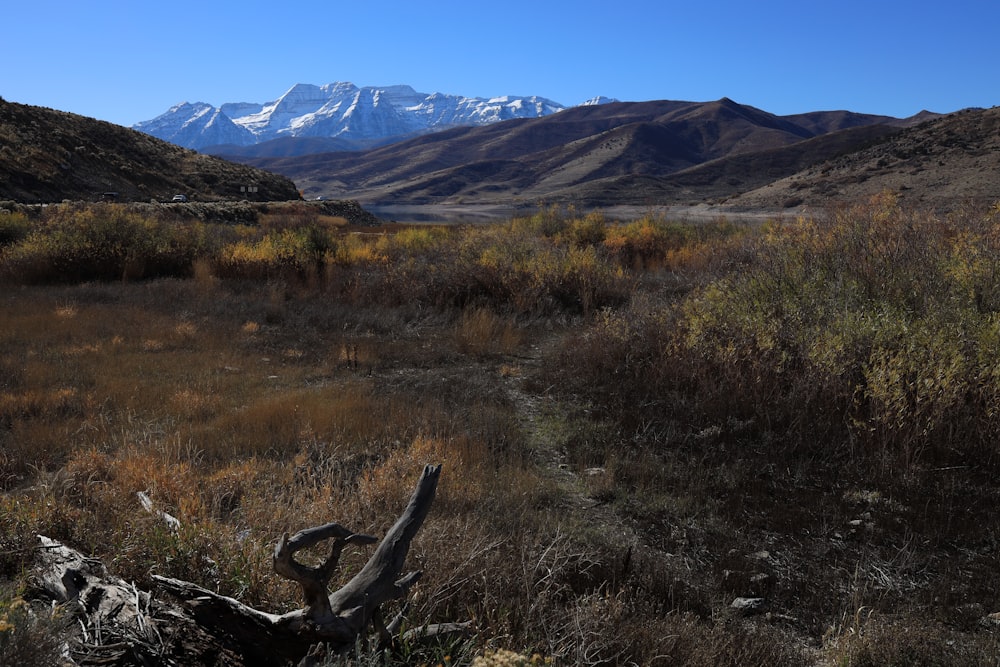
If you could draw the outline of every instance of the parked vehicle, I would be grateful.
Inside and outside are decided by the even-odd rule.
[[[188,200],[187,196],[183,194],[177,194],[172,197],[172,202],[187,202]]]

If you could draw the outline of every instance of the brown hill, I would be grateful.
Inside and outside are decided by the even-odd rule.
[[[69,113],[0,100],[0,198],[28,203],[41,203],[65,200],[93,200],[108,192],[117,192],[120,201],[168,199],[181,192],[194,200],[232,199],[287,200],[300,198],[295,184],[286,177],[190,151],[128,128]],[[254,185],[258,190],[250,196],[240,190]]]
[[[970,109],[934,119],[894,134],[873,145],[817,164],[731,199],[727,204],[747,208],[770,208],[798,206],[826,206],[840,202],[853,202],[883,191],[897,192],[904,204],[945,211],[957,209],[964,205],[982,206],[1000,201],[1000,108]]]
[[[662,101],[579,107],[541,118],[508,121],[484,127],[458,128],[363,152],[323,154],[283,159],[245,159],[249,163],[291,176],[308,195],[349,196],[370,204],[379,204],[573,202],[600,205],[648,203],[680,203],[727,196],[791,174],[805,166],[863,144],[891,128],[907,124],[905,120],[840,111],[781,117],[725,99],[707,103]],[[847,133],[831,142],[809,144],[789,155],[767,154],[835,131]],[[678,181],[673,176],[710,163],[740,157],[728,167],[718,165]],[[767,165],[767,181],[760,181],[760,165]],[[744,156],[766,154],[757,160],[746,160]],[[879,125],[883,129],[862,131]]]
[[[823,161],[852,152],[900,132],[901,128],[881,124],[859,126],[822,135],[777,148],[719,158],[657,178],[642,174],[636,174],[594,181],[576,188],[578,200],[584,204],[610,201],[652,205],[667,203],[679,204],[720,203],[739,193],[757,189]]]

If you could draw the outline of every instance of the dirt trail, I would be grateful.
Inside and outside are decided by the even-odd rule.
[[[542,474],[555,482],[563,495],[565,508],[578,514],[592,526],[600,526],[605,534],[619,536],[621,543],[637,548],[641,546],[641,537],[610,504],[594,497],[593,490],[602,476],[613,474],[601,467],[592,467],[577,471],[568,459],[565,440],[569,437],[566,426],[557,415],[566,410],[566,406],[557,406],[557,399],[546,390],[539,393],[530,388],[542,385],[537,380],[544,359],[555,352],[562,343],[560,336],[550,336],[525,350],[518,359],[519,373],[504,375],[506,393],[515,409],[519,423],[535,463]]]
[[[622,514],[613,502],[605,502],[593,492],[602,486],[601,476],[614,474],[603,468],[578,469],[570,463],[566,449],[567,430],[560,431],[560,415],[565,414],[569,406],[559,404],[556,397],[544,390],[540,393],[532,389],[544,385],[538,381],[546,355],[555,354],[562,342],[559,336],[550,336],[526,350],[518,359],[519,373],[503,375],[506,394],[515,408],[519,423],[538,469],[556,484],[562,495],[561,509],[569,513],[570,523],[577,521],[621,547],[622,558],[637,567],[657,562],[661,573],[670,571],[683,573],[690,584],[709,588],[705,577],[712,577],[712,569],[706,561],[702,546],[690,545],[690,552],[683,549],[669,551],[650,542],[634,520]],[[803,632],[796,619],[782,614],[773,614],[773,622],[786,628],[788,641],[795,643],[809,662],[819,667],[827,666],[820,648]],[[629,576],[626,565],[622,565],[622,577]],[[664,527],[672,521],[665,517]]]

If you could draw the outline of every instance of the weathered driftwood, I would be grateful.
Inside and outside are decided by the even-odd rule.
[[[421,575],[419,571],[401,575],[410,545],[428,513],[434,498],[441,468],[427,465],[404,511],[387,533],[366,564],[350,581],[333,593],[328,593],[328,585],[335,572],[343,548],[349,544],[368,544],[377,541],[373,536],[356,534],[335,522],[299,532],[290,538],[285,534],[275,549],[274,566],[276,573],[296,581],[302,589],[304,604],[302,609],[280,615],[266,613],[188,583],[158,576],[154,578],[163,588],[186,600],[201,625],[218,629],[247,649],[248,664],[254,664],[253,655],[279,656],[295,660],[304,656],[310,645],[323,642],[334,651],[348,650],[365,638],[369,627],[373,628],[384,642],[389,642],[401,625],[401,614],[387,625],[381,615],[381,607],[387,601],[402,598]],[[330,552],[323,563],[312,568],[295,560],[295,553],[328,539],[332,540]],[[420,629],[425,634],[451,632],[465,626],[451,624]]]
[[[154,575],[153,579],[164,589],[181,599],[186,623],[219,640],[218,664],[228,664],[225,655],[237,655],[244,665],[278,665],[308,661],[310,647],[321,643],[332,652],[347,651],[366,638],[371,628],[385,645],[399,634],[405,608],[387,625],[380,610],[385,602],[404,597],[421,575],[420,571],[402,574],[410,544],[429,512],[440,476],[441,466],[426,466],[406,507],[363,568],[340,589],[328,594],[328,585],[335,572],[343,549],[350,544],[369,544],[377,541],[375,537],[357,534],[335,522],[301,531],[290,538],[286,533],[274,550],[274,572],[297,582],[302,589],[304,608],[281,615],[263,612],[188,582]],[[64,553],[50,543],[45,547],[53,552],[42,586],[60,601],[78,600],[85,610],[88,599],[101,599],[118,615],[125,609],[136,609],[118,624],[130,628],[131,635],[150,644],[150,652],[158,652],[162,658],[171,653],[152,623],[149,596],[108,575],[100,564],[68,550]],[[306,566],[295,559],[296,553],[326,540],[332,540],[329,554],[319,566]],[[411,639],[467,631],[469,623],[424,626],[408,632]],[[108,612],[102,612],[94,622],[108,624]],[[175,610],[169,614],[171,619],[182,616]],[[92,568],[93,575],[80,574]]]

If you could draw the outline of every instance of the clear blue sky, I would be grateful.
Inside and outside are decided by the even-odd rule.
[[[330,0],[299,2],[130,1],[24,0],[7,3],[3,11],[4,66],[0,70],[0,96],[10,101],[52,107],[127,125],[153,118],[178,102],[268,102],[296,83],[354,82],[358,86],[408,84],[420,91],[476,96],[539,95],[569,106],[599,94],[628,101],[659,99],[706,101],[726,97],[778,114],[839,109],[903,117],[926,109],[939,112],[1000,104],[1000,3],[990,0],[843,0],[839,2],[712,0],[681,2],[669,0],[508,0],[501,2]]]

